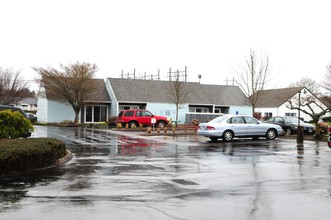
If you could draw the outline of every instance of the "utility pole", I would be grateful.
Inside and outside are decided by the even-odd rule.
[[[170,81],[172,81],[172,77],[175,77],[182,78],[182,80],[186,82],[187,80],[187,68],[186,65],[183,71],[178,70],[176,71],[171,71],[171,67],[170,66],[168,74],[169,80]]]

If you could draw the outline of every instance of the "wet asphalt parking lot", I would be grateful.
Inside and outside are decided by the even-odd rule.
[[[73,159],[57,168],[14,177],[2,178],[0,182],[0,220],[25,219],[122,219],[178,219],[182,220],[197,219],[306,219],[330,219],[331,211],[331,151],[325,142],[305,141],[303,147],[298,147],[295,140],[279,138],[273,141],[243,139],[225,143],[221,141],[213,143],[206,138],[193,135],[183,136],[155,136],[149,137],[141,136],[137,133],[81,128],[64,128],[47,126],[36,126],[32,137],[54,137],[65,141],[69,150],[74,154]]]

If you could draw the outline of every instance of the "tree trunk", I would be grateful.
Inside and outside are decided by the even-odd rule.
[[[318,121],[315,121],[315,132],[314,136],[315,140],[321,140],[323,137],[320,132],[320,129]]]
[[[79,117],[80,109],[75,109],[75,115],[74,124],[78,124],[79,120]]]
[[[176,121],[178,124],[178,118],[179,106],[180,105],[176,104]]]

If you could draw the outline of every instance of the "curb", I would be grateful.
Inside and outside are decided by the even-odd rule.
[[[66,150],[66,155],[63,157],[57,160],[56,160],[55,164],[52,165],[47,167],[40,168],[34,169],[38,171],[42,170],[46,170],[49,169],[54,168],[63,164],[69,161],[73,158],[73,154],[70,152],[72,151]]]
[[[69,161],[73,158],[73,154],[70,152],[72,151],[66,150],[66,155],[62,158],[61,158],[56,161],[56,165],[53,166],[58,166],[63,164]]]
[[[45,170],[54,168],[59,166],[69,161],[73,158],[73,154],[68,150],[66,150],[66,155],[63,157],[57,160],[56,160],[55,164],[54,164],[50,166],[39,168],[32,169],[30,170],[15,172],[8,174],[0,175],[1,178],[7,177],[16,176],[27,173],[35,171],[43,171]]]
[[[162,133],[164,132],[156,133],[145,133],[139,135],[141,136],[177,136],[192,135],[196,135],[196,132],[190,131],[188,132],[179,132],[171,133],[173,132]]]

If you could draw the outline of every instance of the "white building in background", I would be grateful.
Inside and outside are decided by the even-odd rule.
[[[320,112],[319,104],[325,108],[327,108],[320,100],[305,87],[288,87],[290,88],[273,89],[267,90],[263,90],[261,94],[258,99],[255,109],[254,116],[259,119],[263,119],[276,116],[290,116],[299,117],[299,112],[298,110],[293,110],[288,107],[288,101],[291,100],[297,104],[298,103],[299,93],[302,100],[308,97],[315,97],[318,105],[311,105],[313,109],[316,113]],[[304,121],[309,121],[313,119],[309,115],[305,114],[301,111],[300,114],[300,118],[304,118]],[[307,112],[312,112],[308,107],[302,106],[301,109],[307,110]]]

